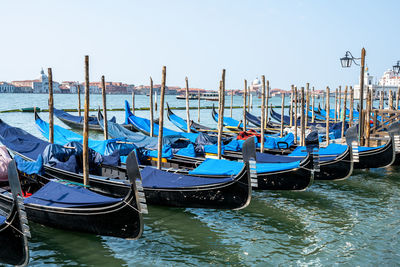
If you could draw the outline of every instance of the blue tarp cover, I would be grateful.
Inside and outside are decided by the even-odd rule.
[[[17,155],[15,155],[14,158],[16,162],[18,170],[30,175],[33,174],[40,174],[40,175],[44,174],[43,161],[43,159],[41,155],[38,156],[36,161],[27,161],[25,160],[21,157]]]
[[[241,123],[239,121],[230,117],[223,117],[223,124],[224,126],[237,127],[243,127],[243,123]],[[214,120],[218,122],[218,118],[219,114],[216,112],[215,111],[215,116]],[[239,126],[239,122],[240,124]]]
[[[141,172],[143,186],[149,188],[181,188],[201,186],[223,183],[230,182],[234,179],[230,177],[224,178],[206,178],[200,177],[190,176],[162,171],[152,167],[145,167]]]
[[[179,150],[176,154],[177,155],[191,157],[196,157],[196,154],[195,149],[193,144],[189,144],[186,148],[183,148]]]
[[[386,145],[381,145],[383,146],[373,147],[369,147],[359,146],[358,148],[360,153],[361,152],[369,151],[381,148],[385,146]]]
[[[229,176],[234,176],[238,174],[242,169],[244,165],[244,163],[234,161],[222,160],[207,158],[198,167],[193,170],[189,171],[190,176],[191,175],[206,175]]]
[[[19,128],[13,127],[0,120],[0,140],[6,147],[19,153],[31,159],[36,160],[38,156],[42,153],[49,143],[49,142],[43,140],[38,138]]]
[[[44,186],[36,192],[31,196],[25,199],[25,203],[35,204],[54,207],[81,207],[99,205],[117,203],[123,199],[117,198],[113,198],[100,195],[79,186],[67,185],[59,183],[54,181],[50,181]]]
[[[142,130],[145,132],[150,133],[150,120],[133,115],[131,111],[130,110],[129,104],[126,100],[125,103],[125,110],[126,120],[137,128]],[[198,135],[198,133],[189,133],[179,132],[163,127],[163,136],[173,136],[178,135],[189,140],[194,143],[195,142]],[[155,136],[157,136],[159,132],[159,126],[157,123],[153,123],[153,128]]]
[[[318,154],[321,156],[335,155],[339,155],[345,152],[347,148],[347,145],[335,144],[329,144],[328,146],[324,148],[320,148]],[[303,157],[307,155],[306,147],[302,146],[298,146],[293,152],[288,155],[298,157],[303,156]]]
[[[6,217],[0,215],[0,225],[4,223],[6,221]]]
[[[126,140],[123,138],[114,138],[116,139],[102,140],[97,140],[89,139],[89,147],[102,155],[111,155],[117,150],[121,156],[128,155],[132,150],[136,148],[135,144],[128,143],[124,143]],[[54,125],[54,139],[55,143],[60,145],[64,145],[71,142],[76,142],[83,143],[83,136],[72,131],[63,128],[57,125]],[[36,123],[44,137],[48,139],[49,135],[49,124],[39,118],[36,119]],[[118,140],[119,141],[123,142],[118,144]]]
[[[257,174],[269,173],[271,172],[284,171],[294,169],[299,167],[300,165],[300,161],[293,161],[295,162],[283,163],[256,163],[256,168]]]
[[[83,123],[84,122],[84,118],[85,117],[81,116],[72,115],[62,110],[61,110],[54,108],[54,113],[58,118],[62,118],[73,122],[79,123]],[[89,120],[88,123],[92,125],[98,125],[98,119],[95,117],[89,116]],[[116,118],[114,117],[112,117],[110,121],[115,122],[116,122]]]
[[[169,118],[172,123],[177,127],[182,130],[185,131],[187,130],[187,124],[186,120],[185,120],[178,116],[173,113],[171,114],[169,114]],[[191,129],[196,132],[198,131],[192,126],[191,125]]]

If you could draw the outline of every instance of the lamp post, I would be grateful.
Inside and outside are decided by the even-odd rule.
[[[361,60],[360,76],[360,105],[359,126],[359,139],[361,147],[364,143],[363,122],[363,103],[364,81],[365,61],[365,57],[366,53],[365,48],[362,48],[361,54],[361,58],[356,58],[350,53],[352,52],[346,51],[346,52],[344,57],[340,58],[342,68],[346,68],[351,67],[352,62],[358,66],[360,66],[356,61],[357,60]]]
[[[396,75],[398,75],[400,72],[400,61],[397,61],[397,64],[393,66],[393,70]]]

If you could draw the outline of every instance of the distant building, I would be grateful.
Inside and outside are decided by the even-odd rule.
[[[389,91],[392,91],[394,97],[397,92],[400,85],[400,76],[395,74],[393,70],[390,69],[384,72],[383,76],[380,78],[378,83],[373,82],[374,77],[368,73],[368,69],[367,67],[364,76],[364,92],[363,90],[364,99],[366,99],[368,90],[372,90],[373,98],[379,98],[381,90],[385,99],[387,99],[389,95]],[[354,86],[354,98],[359,100],[360,96],[360,85],[358,84]]]
[[[0,82],[0,92],[3,93],[13,93],[15,90],[15,86],[12,84],[5,82]]]
[[[17,87],[28,87],[32,88],[34,94],[35,93],[48,93],[49,87],[48,77],[47,76],[42,69],[40,73],[40,75],[39,79],[33,80],[12,81],[11,84],[12,84]],[[58,82],[53,81],[53,92],[56,93],[60,93],[59,84]]]

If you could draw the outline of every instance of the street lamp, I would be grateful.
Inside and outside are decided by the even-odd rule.
[[[400,71],[400,61],[397,61],[397,64],[393,66],[393,70],[396,75],[398,75]]]
[[[358,66],[360,65],[355,61],[360,59],[362,58],[356,58],[350,53],[352,52],[346,51],[345,56],[341,58],[340,59],[342,67],[345,68],[351,67],[352,62]]]
[[[363,110],[364,82],[365,60],[366,51],[363,47],[361,53],[361,58],[356,58],[350,53],[352,52],[346,51],[346,52],[344,57],[340,58],[341,64],[343,68],[347,68],[351,66],[352,62],[358,66],[360,66],[356,61],[357,60],[361,60],[360,76],[360,93],[359,97],[360,101],[360,105],[359,126],[359,136],[360,146],[364,145],[364,140],[363,129],[364,131],[363,122]]]

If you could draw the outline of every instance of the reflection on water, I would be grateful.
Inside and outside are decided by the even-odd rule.
[[[395,266],[400,262],[400,243],[398,237],[400,233],[400,167],[391,167],[386,169],[373,169],[369,171],[357,171],[347,180],[335,182],[316,182],[304,192],[254,192],[251,204],[245,210],[235,211],[149,207],[149,214],[145,216],[145,230],[142,238],[136,241],[107,237],[102,237],[54,229],[31,223],[32,235],[30,242],[32,266],[47,264],[55,266],[66,265],[93,266],[155,266],[166,265],[170,266],[203,265],[289,265],[376,265]],[[47,95],[17,95],[2,94],[3,104],[1,110],[31,106],[35,103],[42,108],[47,108]],[[0,118],[13,125],[21,127],[39,137],[41,136],[34,123],[32,113],[3,113]],[[67,101],[57,94],[54,103],[59,108],[76,107],[76,100],[74,95]],[[114,96],[108,96],[108,107],[113,108],[121,108],[125,99],[130,100],[130,96]],[[211,119],[210,110],[201,110],[201,122],[206,125],[215,127],[216,123]],[[136,95],[137,107],[147,106],[148,97]],[[174,96],[166,96],[170,106],[184,106],[184,101],[176,101]],[[92,107],[97,107],[101,102],[101,96],[91,96]],[[118,121],[123,122],[124,112],[110,112],[110,116],[116,116]],[[242,110],[234,109],[233,115],[240,118]],[[235,97],[234,105],[241,105],[243,99]],[[148,116],[147,111],[137,111],[138,116]],[[177,115],[185,116],[185,110],[176,110]],[[101,134],[90,133],[92,138],[102,138]],[[192,111],[192,118],[197,121],[197,111]],[[166,120],[167,127],[177,130],[173,125]],[[273,99],[273,104],[280,104],[280,98]],[[41,113],[42,118],[47,120],[47,113]],[[64,126],[57,118],[54,123]],[[191,101],[191,105],[197,106],[197,101]],[[213,104],[203,101],[202,106]],[[259,109],[255,107],[254,114],[259,113]]]

